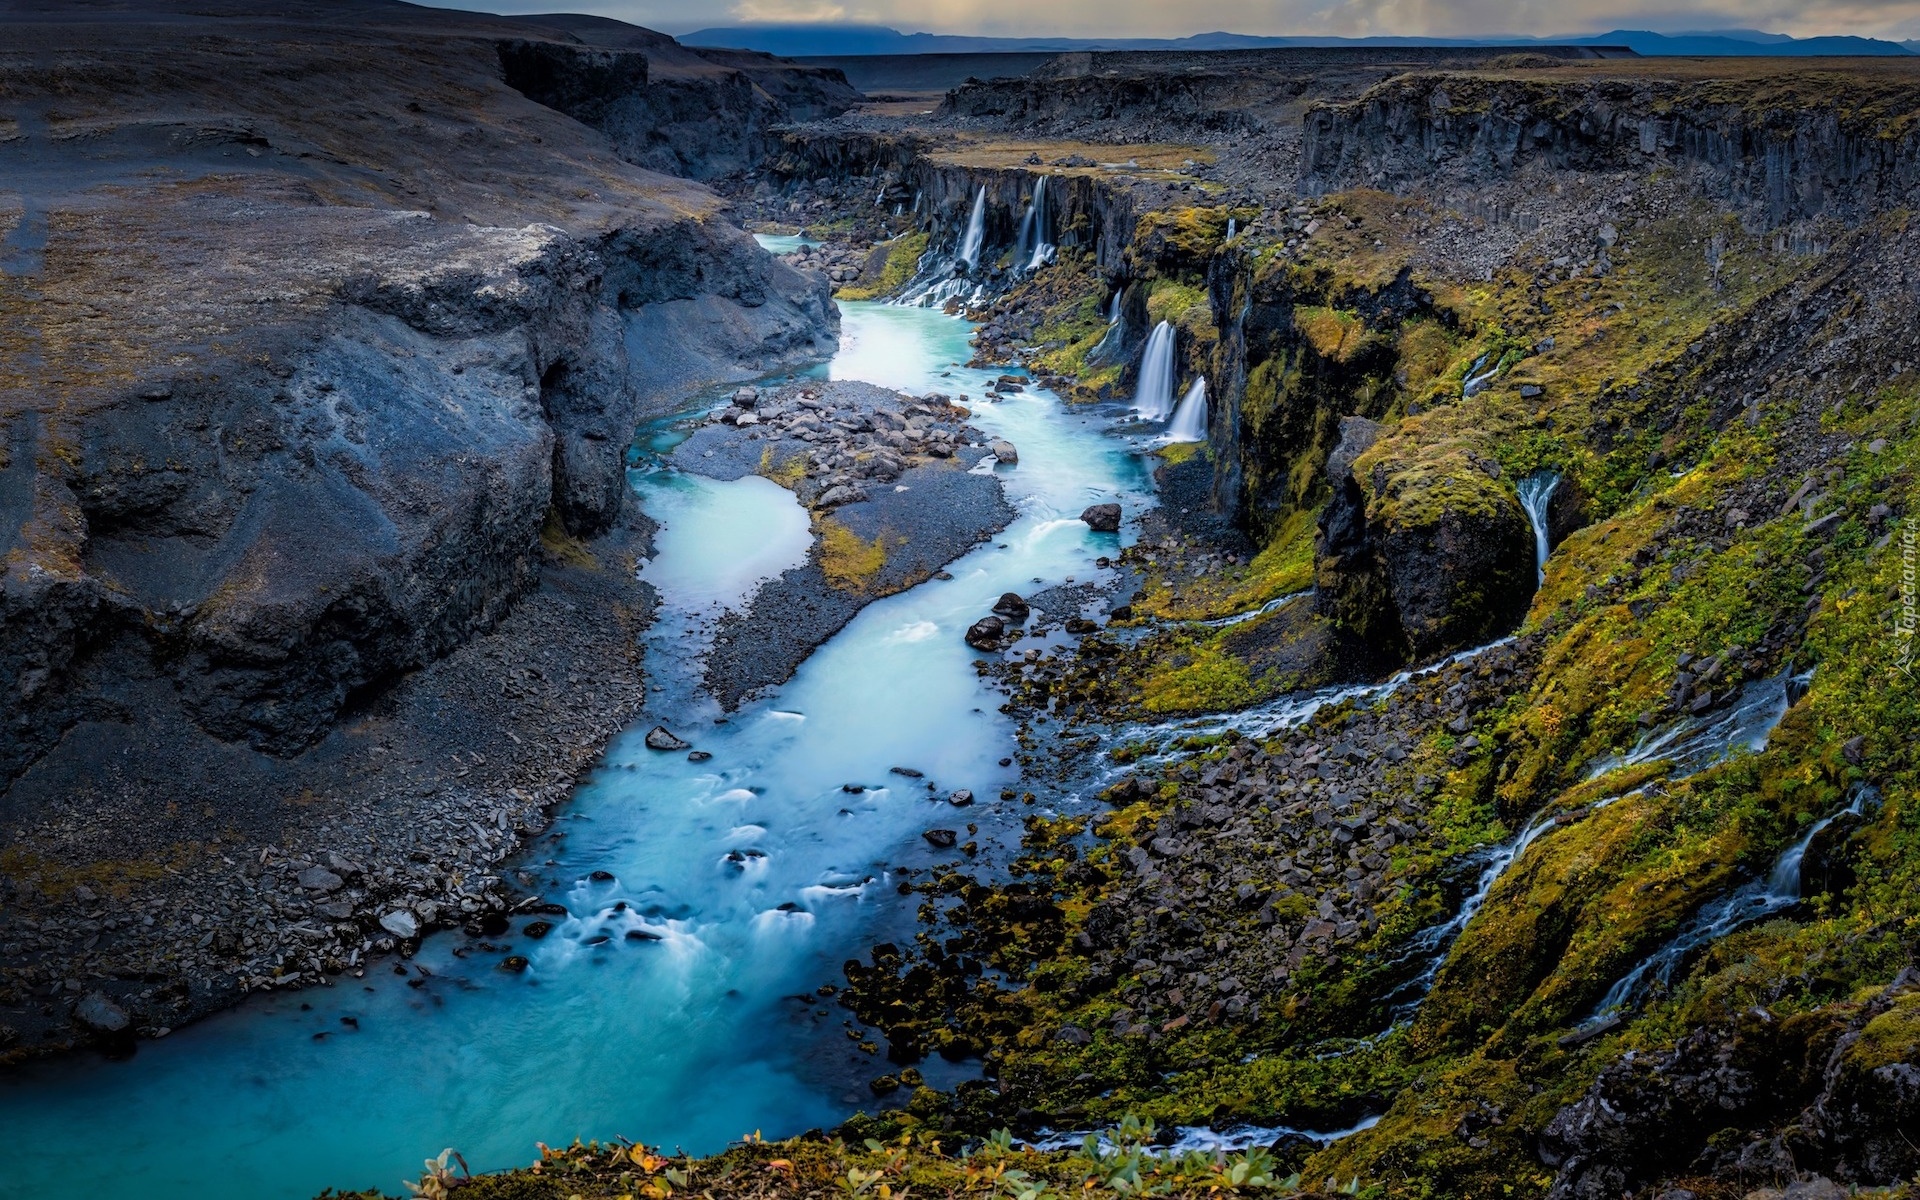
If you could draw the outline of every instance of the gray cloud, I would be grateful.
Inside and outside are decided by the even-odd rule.
[[[1509,34],[1545,36],[1629,27],[1669,31],[1734,27],[1760,28],[1794,35],[1853,34],[1899,38],[1920,36],[1920,0],[1696,0],[1681,10],[1646,0],[1585,0],[1577,6],[1561,0],[1206,0],[1176,5],[1163,0],[893,0],[564,0],[471,0],[458,6],[513,13],[567,10],[593,12],[672,32],[744,21],[833,21],[888,25],[906,31],[1000,35],[1175,36],[1217,30],[1254,34],[1463,36]]]

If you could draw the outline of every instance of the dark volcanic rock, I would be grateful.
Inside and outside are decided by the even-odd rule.
[[[647,532],[625,506],[624,450],[641,419],[694,384],[743,378],[826,351],[835,323],[825,283],[764,255],[704,188],[633,167],[573,118],[528,96],[575,108],[645,79],[631,54],[565,48],[573,36],[503,19],[358,0],[249,16],[237,6],[134,5],[99,24],[12,9],[0,18],[0,261],[8,293],[24,298],[0,343],[0,691],[0,839],[48,864],[143,859],[157,845],[235,842],[138,893],[211,923],[150,922],[106,939],[7,957],[5,994],[24,997],[48,978],[193,978],[135,1013],[142,1025],[176,1024],[257,979],[293,987],[358,962],[379,913],[418,913],[396,868],[419,838],[431,862],[504,854],[628,715],[639,685],[633,645],[649,602],[631,572]],[[228,924],[279,905],[245,864],[328,863],[323,851],[377,843],[363,877],[297,889],[324,921],[320,942],[234,934]],[[57,904],[37,890],[8,906],[42,918]],[[490,897],[502,884],[470,862],[469,890]]]
[[[1508,487],[1476,463],[1460,460],[1408,462],[1387,454],[1375,458],[1363,481],[1355,467],[1381,436],[1381,428],[1372,422],[1351,417],[1342,423],[1342,440],[1328,459],[1328,481],[1334,496],[1321,515],[1316,558],[1316,603],[1339,627],[1377,646],[1400,645],[1416,660],[1482,642],[1520,622],[1535,586],[1533,543],[1528,521]]]
[[[651,749],[658,751],[676,751],[689,749],[690,744],[674,735],[663,726],[655,725],[645,736],[645,744]]]
[[[994,604],[992,612],[1015,623],[1024,622],[1030,611],[1030,605],[1018,594],[1009,592],[1002,595]]]
[[[1006,622],[996,616],[988,616],[976,622],[967,629],[964,636],[966,644],[978,650],[992,650],[997,648],[999,641],[1006,631]]]
[[[1121,506],[1116,503],[1102,503],[1090,506],[1084,510],[1080,517],[1093,531],[1104,533],[1118,533],[1122,514]]]

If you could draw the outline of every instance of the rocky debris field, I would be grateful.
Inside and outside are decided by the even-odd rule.
[[[784,682],[814,649],[846,624],[867,603],[925,580],[1013,520],[996,473],[1017,466],[982,466],[993,453],[986,435],[966,423],[969,411],[941,392],[916,397],[857,382],[824,382],[741,389],[670,455],[679,468],[722,479],[757,472],[791,488],[812,513],[815,540],[806,563],[761,586],[744,612],[729,613],[719,621],[706,663],[706,687],[729,709],[755,690]]]

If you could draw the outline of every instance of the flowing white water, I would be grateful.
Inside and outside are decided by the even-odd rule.
[[[1215,628],[1228,627],[1246,622],[1271,613],[1295,601],[1313,595],[1311,589],[1284,595],[1267,602],[1255,609],[1218,618],[1197,622],[1202,625]]]
[[[1109,326],[1118,324],[1122,315],[1121,309],[1124,290],[1116,288],[1111,298],[1108,306],[1107,321]]]
[[[1686,725],[1687,733],[1656,739],[1658,747],[1604,759],[1589,769],[1585,779],[1590,782],[1620,767],[1662,761],[1669,763],[1668,781],[1679,781],[1743,751],[1758,752],[1811,674],[1783,674],[1748,684],[1739,701],[1715,720],[1698,720]],[[1580,814],[1578,810],[1541,814],[1515,838],[1486,850],[1486,858],[1475,887],[1448,922],[1422,930],[1410,944],[1410,956],[1426,958],[1421,971],[1389,997],[1400,1016],[1409,1015],[1430,990],[1457,937],[1481,909],[1497,883],[1539,838]],[[1589,813],[1604,809],[1631,793],[1605,797],[1583,811]]]
[[[1516,489],[1519,502],[1526,513],[1535,536],[1536,548],[1537,587],[1544,584],[1547,560],[1551,551],[1548,512],[1552,498],[1561,481],[1560,474],[1549,471],[1537,471],[1523,479]]]
[[[872,941],[911,933],[914,901],[896,896],[892,867],[935,862],[919,832],[954,820],[952,810],[888,768],[910,765],[939,787],[994,797],[1015,775],[997,764],[1018,749],[999,694],[977,676],[960,634],[1004,592],[1099,575],[1094,560],[1117,545],[1073,518],[1090,502],[1117,499],[1133,510],[1151,502],[1148,481],[1126,443],[1044,391],[1030,390],[979,410],[974,423],[1021,446],[1021,465],[1001,473],[1019,518],[936,580],[869,606],[774,695],[716,724],[689,653],[720,606],[738,606],[760,578],[792,558],[793,498],[756,480],[721,484],[659,469],[639,472],[634,485],[666,524],[645,574],[662,588],[662,611],[649,638],[648,673],[666,686],[521,864],[567,912],[543,941],[514,930],[498,940],[531,960],[524,975],[497,969],[506,949],[469,952],[458,935],[431,937],[414,960],[416,988],[378,962],[364,980],[255,1001],[143,1047],[130,1062],[71,1061],[0,1077],[0,1192],[10,1200],[51,1200],[76,1194],[76,1169],[110,1144],[116,1188],[156,1200],[303,1200],[326,1186],[397,1188],[427,1157],[454,1145],[478,1171],[531,1161],[535,1142],[624,1135],[704,1153],[758,1128],[771,1137],[834,1123],[873,1100],[863,1082],[884,1068],[840,1036],[841,1011],[810,993]],[[843,303],[843,344],[828,373],[909,391],[981,391],[999,371],[967,371],[969,324],[922,309]],[[640,733],[659,720],[714,756],[708,763],[646,750]],[[989,802],[968,811],[985,825],[1001,817]],[[936,1083],[958,1068],[923,1063]]]
[[[1053,225],[1047,189],[1047,177],[1043,175],[1036,180],[1031,203],[1023,218],[1018,232],[1014,256],[1014,264],[1030,272],[1051,261],[1057,250],[1050,238]]]
[[[1230,217],[1227,225],[1226,240],[1231,241],[1237,236],[1237,222],[1235,218]]]
[[[1196,379],[1175,410],[1163,440],[1168,443],[1187,443],[1204,441],[1207,437],[1209,415],[1206,380],[1202,377]]]
[[[1815,838],[1841,816],[1860,816],[1877,795],[1872,788],[1856,784],[1844,808],[1812,823],[1804,834],[1781,853],[1766,876],[1754,880],[1698,910],[1671,940],[1640,963],[1611,987],[1584,1024],[1593,1025],[1637,1003],[1652,986],[1670,984],[1674,971],[1692,952],[1739,929],[1796,905],[1801,897],[1802,867],[1806,852]]]
[[[1218,1130],[1204,1126],[1175,1126],[1173,1140],[1163,1145],[1157,1144],[1150,1149],[1156,1155],[1179,1155],[1194,1151],[1211,1152],[1234,1152],[1270,1146],[1284,1138],[1301,1138],[1324,1146],[1373,1128],[1382,1118],[1376,1115],[1364,1119],[1352,1126],[1335,1131],[1317,1131],[1285,1126],[1263,1126],[1247,1125]],[[1027,1144],[1040,1151],[1057,1151],[1081,1147],[1088,1136],[1093,1136],[1102,1152],[1110,1153],[1116,1148],[1106,1134],[1089,1131],[1047,1132]]]
[[[1163,320],[1154,327],[1145,345],[1134,402],[1134,410],[1149,421],[1166,421],[1173,407],[1175,332],[1170,323]]]
[[[977,193],[957,254],[957,259],[970,270],[977,269],[984,239],[985,209],[985,188],[983,184]]]
[[[1470,398],[1478,393],[1489,382],[1499,374],[1500,366],[1498,360],[1493,367],[1478,375],[1472,374],[1485,364],[1489,356],[1483,354],[1477,359],[1469,370],[1462,386],[1463,397]]]

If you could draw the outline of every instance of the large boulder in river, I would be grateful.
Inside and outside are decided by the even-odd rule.
[[[1084,510],[1080,517],[1093,531],[1104,533],[1117,533],[1121,522],[1122,512],[1120,504],[1108,502],[1090,506]]]
[[[994,650],[1007,629],[1005,623],[999,616],[988,616],[976,622],[965,632],[964,638],[967,645],[978,650]]]
[[[1322,514],[1316,554],[1316,600],[1322,614],[1374,647],[1421,659],[1484,642],[1520,623],[1536,585],[1533,538],[1528,521],[1497,464],[1453,443],[1404,447],[1373,421],[1350,417],[1342,421],[1340,442],[1327,461],[1332,498]]]
[[[656,725],[645,736],[645,744],[651,749],[659,751],[677,751],[690,749],[690,744],[668,731],[664,726]]]
[[[991,611],[995,614],[1015,623],[1024,622],[1030,612],[1030,605],[1016,593],[1009,592],[1003,594],[994,604]]]
[[[1007,465],[1013,465],[1018,463],[1019,457],[1016,447],[1010,442],[1003,439],[995,439],[989,444],[989,449],[999,463]]]

